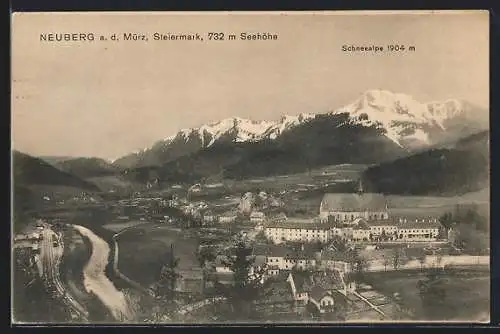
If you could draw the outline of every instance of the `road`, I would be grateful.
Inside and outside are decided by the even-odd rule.
[[[59,268],[64,248],[61,238],[50,228],[50,225],[45,224],[44,228],[41,232],[43,239],[40,243],[40,255],[43,271],[42,277],[50,292],[56,293],[70,309],[72,313],[85,322],[88,322],[88,313],[85,309],[65,288],[61,281],[59,273]],[[59,240],[58,246],[54,246],[52,240],[53,235]]]
[[[452,266],[455,265],[459,266],[463,265],[470,266],[486,266],[490,264],[490,256],[471,256],[467,255],[451,256],[446,255],[439,258],[438,256],[427,256],[422,264],[419,260],[411,260],[398,266],[398,270],[409,269],[431,268],[436,266],[441,267],[448,265]],[[389,258],[385,265],[383,260],[375,260],[369,261],[367,271],[371,272],[384,271],[390,271],[395,270],[393,264],[393,259]]]

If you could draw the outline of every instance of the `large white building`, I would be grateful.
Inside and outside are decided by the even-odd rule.
[[[287,247],[280,245],[266,245],[268,246],[254,248],[254,255],[258,257],[260,262],[266,263],[269,275],[275,275],[284,270],[284,271],[295,269],[303,270],[312,269],[322,269],[337,270],[341,272],[350,272],[350,266],[346,257],[343,253],[328,251],[323,251],[315,252],[310,249],[295,251]]]
[[[314,221],[306,222],[298,222],[291,220],[287,220],[289,221],[276,223],[266,226],[265,233],[266,238],[277,244],[287,241],[294,241],[313,242],[318,241],[326,243],[329,238],[329,226]]]
[[[261,223],[265,221],[266,217],[264,213],[260,211],[252,211],[250,215],[250,221],[253,223]]]
[[[441,225],[437,219],[414,219],[398,218],[400,219],[395,219],[380,221],[373,221],[367,222],[370,232],[370,240],[375,241],[434,241],[438,239],[440,233]]]
[[[440,229],[440,225],[438,222],[420,221],[409,221],[405,222],[398,223],[397,232],[397,240],[412,241],[430,241],[435,240],[439,237]]]
[[[398,228],[397,223],[393,220],[383,220],[379,221],[369,221],[369,227],[371,235],[371,239],[374,240],[391,241],[397,239],[397,234]]]

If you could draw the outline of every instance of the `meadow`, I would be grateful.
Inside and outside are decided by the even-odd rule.
[[[154,224],[148,224],[143,226],[139,226],[129,229],[118,237],[119,253],[118,267],[123,274],[146,287],[157,281],[159,276],[162,265],[166,264],[167,255],[170,251],[171,244],[174,248],[174,256],[179,258],[178,270],[189,270],[190,268],[200,266],[196,257],[198,242],[198,238],[192,234],[184,233],[180,230],[166,226]]]
[[[490,298],[490,280],[488,272],[477,272],[472,275],[445,275],[446,281],[443,286],[446,292],[445,302],[437,307],[430,307],[423,304],[417,288],[417,282],[425,278],[424,274],[417,271],[394,271],[390,272],[369,273],[368,280],[375,290],[385,295],[391,296],[395,293],[399,293],[402,299],[402,304],[404,308],[410,310],[413,320],[450,321],[482,321],[489,320]]]

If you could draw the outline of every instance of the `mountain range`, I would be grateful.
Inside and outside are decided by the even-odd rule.
[[[420,103],[408,95],[392,93],[384,90],[369,90],[360,95],[355,101],[341,108],[317,114],[302,114],[295,116],[284,116],[274,121],[256,121],[235,117],[189,129],[184,129],[139,152],[127,155],[112,162],[96,158],[43,157],[28,164],[44,171],[40,176],[29,168],[14,177],[35,182],[47,180],[66,183],[87,189],[97,186],[105,191],[132,184],[145,184],[152,181],[168,184],[173,183],[218,180],[225,178],[235,179],[301,172],[323,166],[347,163],[384,165],[434,150],[447,149],[455,152],[457,143],[464,138],[471,138],[489,128],[487,112],[469,102],[457,100],[448,100],[441,102]],[[14,159],[16,170],[19,160],[26,165],[27,156],[17,153]],[[49,176],[41,176],[50,169]],[[457,165],[464,162],[456,160]]]
[[[150,147],[117,159],[112,164],[120,168],[132,168],[150,166],[160,166],[181,157],[209,148],[218,143],[253,143],[263,141],[276,140],[294,128],[304,126],[319,115],[328,115],[349,114],[349,122],[367,126],[375,126],[384,129],[386,137],[405,150],[412,150],[421,149],[444,142],[455,140],[488,128],[487,112],[469,102],[458,100],[449,100],[438,102],[420,103],[407,94],[394,93],[384,90],[368,90],[353,102],[343,107],[320,114],[301,114],[297,116],[283,116],[277,121],[257,121],[234,117],[193,128],[181,130],[177,133],[157,142]]]

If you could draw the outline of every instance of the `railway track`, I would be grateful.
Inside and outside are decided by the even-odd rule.
[[[48,292],[57,298],[61,298],[64,303],[69,309],[72,316],[72,320],[80,320],[84,322],[88,322],[89,313],[85,309],[72,295],[68,293],[60,278],[59,269],[64,246],[60,237],[53,231],[47,227],[43,231],[43,239],[41,243],[41,254],[43,266],[43,276]],[[53,245],[52,238],[55,235],[58,241],[57,246]]]

